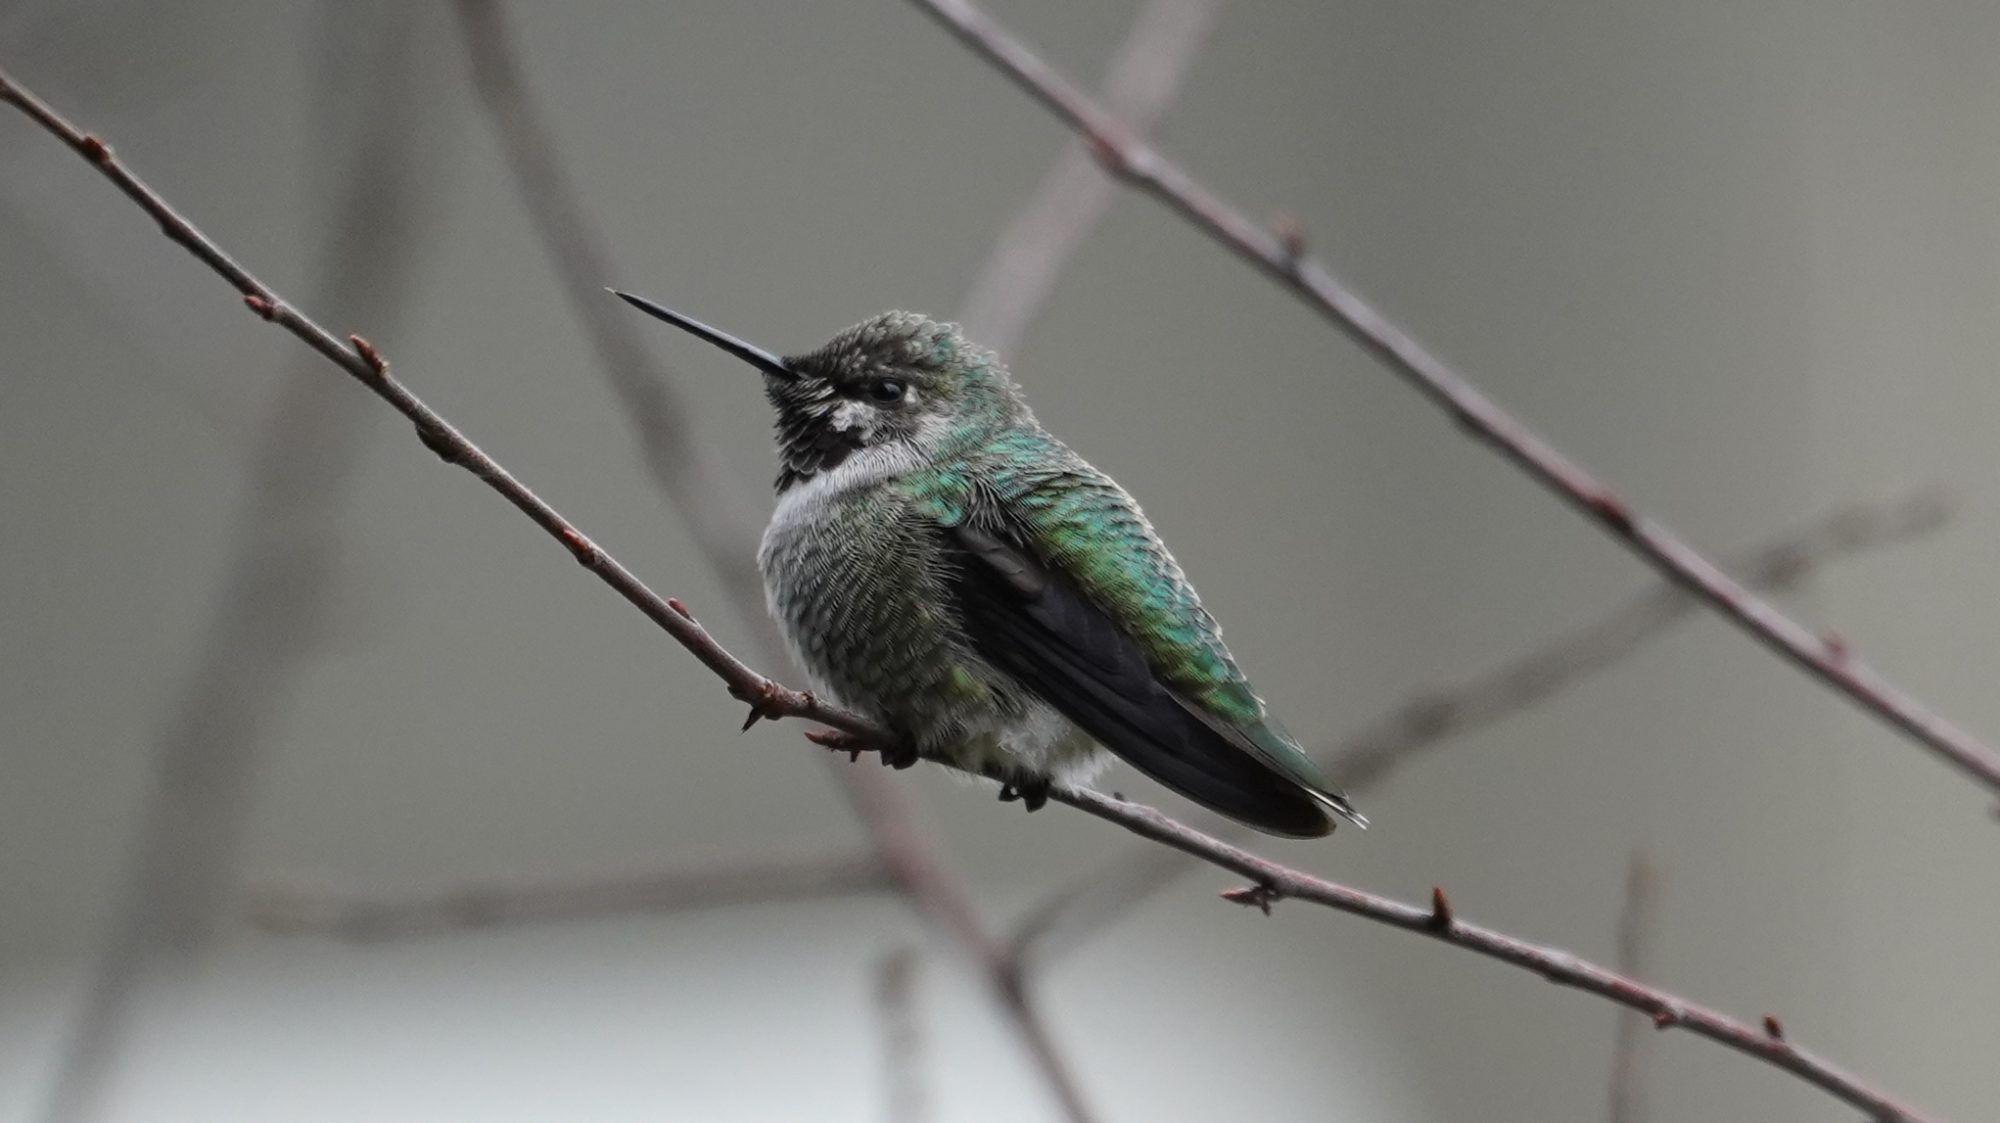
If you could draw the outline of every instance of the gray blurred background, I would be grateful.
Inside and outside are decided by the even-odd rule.
[[[130,876],[157,746],[177,725],[219,613],[304,661],[260,692],[235,882],[414,893],[503,877],[591,875],[860,845],[861,831],[795,724],[734,733],[742,709],[682,651],[336,371],[261,323],[71,153],[11,113],[0,117],[0,1119],[36,1118]],[[1975,731],[2000,732],[1994,664],[2000,249],[2000,7],[1972,2],[1617,5],[1234,0],[1157,130],[1165,150],[1256,215],[1288,212],[1357,287],[1642,507],[1717,551],[1762,541],[1840,504],[1946,483],[1960,504],[1942,533],[1832,565],[1786,601]],[[1991,1118],[2000,832],[1977,788],[1705,616],[1549,703],[1422,755],[1364,798],[1376,830],[1259,849],[1321,874],[1413,900],[1445,885],[1463,916],[1609,962],[1629,854],[1642,846],[1661,872],[1648,977],[1742,1017],[1780,1013],[1790,1034],[1947,1119]],[[915,1078],[939,1121],[1055,1119],[1050,1099],[962,959],[888,894],[461,933],[371,946],[255,932],[230,904],[206,955],[146,983],[107,1098],[113,1120],[881,1120],[891,1095],[873,976],[885,952],[917,946]],[[1121,197],[1010,358],[1041,418],[1145,502],[1272,705],[1310,744],[1330,741],[1424,687],[1489,665],[1649,587],[1648,572],[1498,461],[1292,300],[1146,201]],[[438,4],[0,2],[0,63],[94,130],[219,241],[335,330],[368,334],[404,380],[644,577],[746,651],[750,634],[651,483],[471,94],[458,25]],[[954,315],[980,260],[1070,137],[910,6],[882,1],[512,4],[518,49],[619,283],[788,351],[889,306]],[[1266,918],[1215,900],[1235,879],[1200,869],[1040,970],[1033,987],[1102,1119],[1525,1121],[1604,1118],[1620,1009],[1418,937],[1297,904]],[[1109,825],[1058,807],[1031,817],[929,767],[897,775],[996,925],[1138,844]],[[1851,1117],[1799,1081],[1681,1033],[1638,1042],[1653,1121]],[[745,503],[769,509],[767,411],[741,368],[663,329],[646,332]],[[991,10],[1093,86],[1137,5],[996,0]],[[247,587],[231,576],[247,510],[318,517],[281,582]],[[399,175],[394,222],[351,227],[355,153],[378,141],[364,188]],[[260,500],[252,484],[284,424],[291,482]],[[323,585],[316,610],[271,622],[291,580]],[[1120,769],[1104,783],[1188,810]]]

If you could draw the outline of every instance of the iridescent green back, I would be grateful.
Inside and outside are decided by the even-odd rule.
[[[1072,581],[1142,647],[1156,675],[1181,698],[1242,739],[1246,747],[1304,786],[1324,790],[1327,781],[1289,734],[1268,715],[1221,639],[1220,629],[1136,503],[1122,488],[1040,427],[1032,424],[982,435],[974,448],[965,450],[964,468],[918,472],[906,481],[920,510],[946,526],[987,514],[1022,533],[1037,557]]]

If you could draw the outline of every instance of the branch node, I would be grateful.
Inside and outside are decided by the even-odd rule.
[[[1630,509],[1624,502],[1607,489],[1599,487],[1582,493],[1582,498],[1592,513],[1621,536],[1630,536],[1634,529],[1634,518]]]
[[[1843,662],[1849,657],[1849,648],[1844,636],[1839,632],[1832,629],[1828,629],[1822,632],[1821,637],[1827,657],[1832,660],[1839,662]]]
[[[277,313],[277,308],[274,302],[261,295],[254,293],[250,293],[243,296],[244,303],[252,312],[267,322],[275,320]]]
[[[1272,904],[1283,898],[1283,894],[1273,886],[1266,883],[1222,891],[1219,895],[1222,899],[1241,906],[1258,909],[1266,916],[1272,915]]]
[[[559,533],[561,541],[579,563],[587,567],[594,566],[600,562],[602,553],[591,540],[573,528],[564,526]]]
[[[1082,138],[1089,153],[1106,173],[1116,179],[1130,179],[1135,171],[1135,162],[1129,143],[1107,134],[1089,133]]]
[[[694,618],[690,610],[676,598],[668,598],[666,603],[671,610],[690,622],[694,622]]]
[[[768,720],[775,721],[786,715],[780,704],[782,688],[768,678],[760,678],[754,685],[746,687],[731,687],[732,695],[749,705],[749,711],[739,731],[746,732],[760,721]]]
[[[112,164],[113,156],[110,146],[100,138],[93,134],[85,134],[81,139],[78,146],[85,157],[95,164],[102,166]]]
[[[1435,933],[1449,932],[1455,924],[1455,915],[1449,900],[1441,887],[1434,887],[1432,894],[1432,910],[1427,922],[1428,929]]]
[[[1286,212],[1278,212],[1271,220],[1270,227],[1273,235],[1278,241],[1287,269],[1296,272],[1308,251],[1308,245],[1304,231],[1296,217]]]
[[[1683,1020],[1683,1015],[1678,1009],[1667,1005],[1662,1005],[1652,1011],[1650,1016],[1655,1029],[1664,1031],[1677,1025]]]
[[[1774,1042],[1783,1042],[1785,1039],[1783,1026],[1779,1019],[1774,1015],[1765,1014],[1762,1019],[1762,1024],[1767,1037]]]
[[[378,377],[386,377],[389,370],[389,364],[371,342],[358,334],[350,334],[349,341],[355,352]]]
[[[464,464],[459,448],[455,447],[445,432],[435,425],[423,420],[418,420],[413,422],[419,441],[446,463],[456,466]]]

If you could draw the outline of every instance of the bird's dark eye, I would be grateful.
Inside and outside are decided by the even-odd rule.
[[[891,378],[883,378],[873,381],[868,388],[869,395],[874,401],[887,404],[900,402],[905,394],[905,386],[902,381]]]

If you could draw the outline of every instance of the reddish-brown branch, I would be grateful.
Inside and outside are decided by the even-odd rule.
[[[850,735],[849,744],[889,745],[888,738],[865,721],[763,677],[726,651],[694,621],[646,586],[427,405],[280,297],[227,255],[114,158],[100,141],[88,138],[0,70],[0,97],[79,152],[161,225],[165,233],[246,296],[256,295],[273,309],[273,321],[329,359],[413,422],[421,439],[447,461],[469,470],[554,538],[569,545],[585,567],[659,625],[727,683],[739,697],[758,699],[773,716],[802,717],[826,723]],[[1755,1028],[1555,949],[1537,945],[1434,912],[1319,879],[1268,861],[1177,823],[1151,808],[1087,791],[1054,792],[1055,799],[1251,880],[1261,901],[1295,899],[1317,903],[1469,950],[1652,1015],[1661,1027],[1681,1027],[1793,1074],[1877,1119],[1894,1123],[1927,1123],[1924,1117],[1809,1052]],[[997,976],[1009,1000],[1025,1005],[1030,1001],[1016,971]]]
[[[1289,899],[1313,903],[1428,937],[1537,974],[1556,985],[1576,988],[1649,1015],[1660,1029],[1681,1028],[1790,1073],[1880,1121],[1914,1123],[1928,1118],[1815,1054],[1769,1035],[1762,1026],[1753,1026],[1558,949],[1526,941],[1465,921],[1436,889],[1430,907],[1418,907],[1314,877],[1264,859],[1178,823],[1150,808],[1088,791],[1054,792],[1051,797],[1118,825],[1131,832],[1252,880],[1246,903],[1263,906]]]
[[[1138,138],[1134,131],[966,0],[913,0],[925,11],[1084,138],[1109,174],[1154,198],[1315,309],[1464,428],[1555,495],[1572,505],[1671,581],[1687,590],[1759,642],[1993,791],[2000,792],[2000,753],[1929,708],[1855,657],[1845,645],[1796,621],[1736,580],[1660,523],[1634,510],[1604,484],[1506,411],[1329,272],[1302,244],[1253,221]]]
[[[486,883],[403,897],[369,896],[292,883],[268,883],[249,894],[244,911],[254,925],[274,934],[324,936],[361,944],[545,922],[586,920],[609,916],[671,912],[731,905],[806,900],[860,893],[892,891],[899,888],[882,861],[871,853],[831,858],[815,855],[757,860],[730,859],[672,870],[629,875]]]

